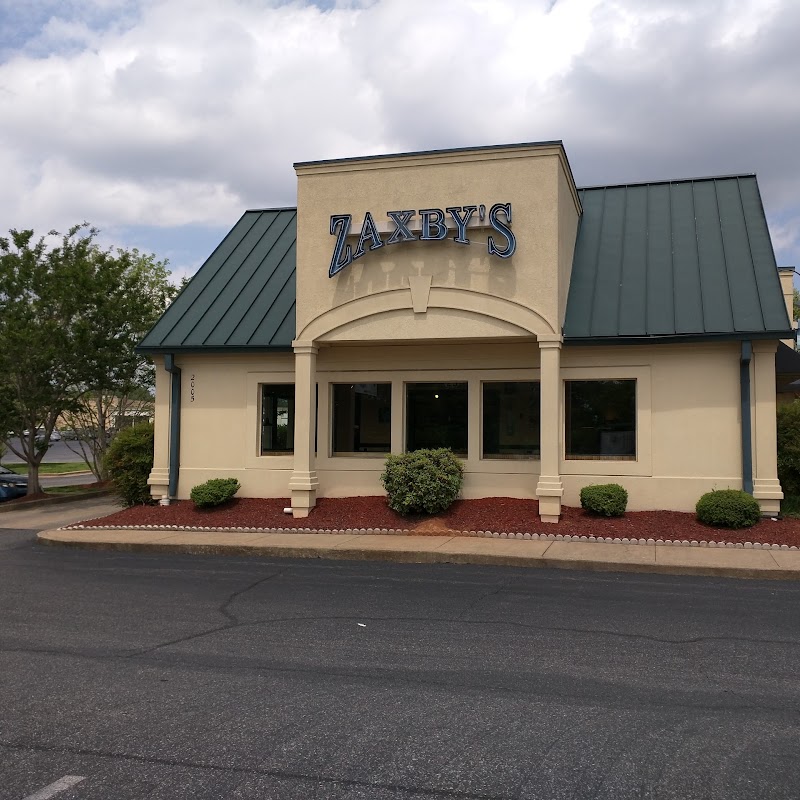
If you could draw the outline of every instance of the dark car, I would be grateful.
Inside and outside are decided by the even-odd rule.
[[[16,473],[0,465],[0,501],[9,500],[26,495],[28,487],[27,477]]]

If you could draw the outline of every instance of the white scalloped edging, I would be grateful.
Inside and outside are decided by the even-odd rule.
[[[474,537],[573,542],[595,542],[599,543],[668,546],[682,546],[739,549],[765,549],[798,551],[798,546],[781,545],[757,542],[720,542],[701,540],[683,540],[606,537],[589,535],[512,533],[500,533],[481,530],[477,531],[460,531],[459,534]],[[76,524],[61,527],[57,530],[151,530],[205,532],[233,532],[275,534],[297,533],[316,534],[361,535],[409,535],[414,532],[408,529],[380,528],[319,529],[311,528],[210,527],[157,525],[117,525],[89,526]]]

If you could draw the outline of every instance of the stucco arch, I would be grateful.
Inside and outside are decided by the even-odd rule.
[[[494,328],[497,336],[539,336],[552,337],[556,332],[553,326],[540,314],[530,308],[507,299],[465,289],[445,287],[431,287],[426,312],[433,312],[432,318],[439,309],[457,313],[467,324],[470,320],[481,321],[483,329]],[[327,311],[309,322],[297,335],[297,342],[315,342],[341,338],[334,334],[355,321],[395,317],[397,311],[408,311],[410,321],[419,315],[413,315],[410,289],[406,288],[387,291],[354,299]],[[430,338],[424,334],[418,338]]]

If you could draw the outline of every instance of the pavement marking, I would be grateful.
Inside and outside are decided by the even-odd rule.
[[[46,800],[84,780],[85,776],[72,776],[68,775],[63,777],[51,784],[22,799],[24,800]]]

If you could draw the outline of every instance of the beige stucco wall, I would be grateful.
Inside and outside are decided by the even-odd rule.
[[[239,497],[288,497],[287,485],[293,466],[293,458],[289,456],[261,457],[258,452],[260,432],[259,385],[265,383],[294,383],[294,358],[292,352],[252,356],[221,354],[199,355],[178,355],[175,360],[181,371],[181,425],[179,498],[187,498],[193,486],[215,477],[237,477],[242,484]],[[157,358],[156,443],[154,469],[150,481],[155,497],[166,495],[169,461],[170,376],[163,368],[163,359]]]
[[[565,265],[571,262],[579,205],[561,146],[549,145],[427,154],[298,166],[297,341],[372,341],[392,339],[422,340],[507,337],[560,331],[566,294],[564,277]],[[516,253],[506,260],[487,254],[487,238],[493,234],[499,245],[506,244],[490,227],[468,228],[469,246],[451,240],[402,242],[370,251],[330,279],[327,275],[336,239],[329,233],[331,214],[352,214],[354,236],[348,240],[354,250],[366,212],[371,212],[377,223],[388,223],[387,211],[485,204],[487,212],[494,203],[512,203]],[[431,277],[426,313],[413,313],[410,279]]]
[[[739,346],[734,344],[563,348],[562,379],[637,378],[637,461],[561,461],[566,505],[577,505],[580,488],[589,483],[616,481],[628,488],[630,510],[659,508],[690,511],[702,493],[714,488],[741,488],[741,462],[739,404]],[[378,479],[384,456],[332,457],[330,453],[331,384],[339,382],[393,382],[392,449],[401,452],[404,440],[403,383],[429,380],[468,381],[470,395],[469,456],[465,461],[464,497],[495,496],[534,497],[540,462],[480,459],[481,425],[479,407],[482,380],[537,380],[539,351],[533,339],[523,342],[421,345],[322,347],[318,356],[319,414],[317,465],[320,483],[318,497],[382,493]],[[291,456],[258,456],[259,384],[292,382],[293,360],[291,353],[254,357],[213,355],[178,357],[183,384],[180,497],[187,497],[192,486],[212,477],[234,476],[242,482],[241,496],[287,497],[293,461]],[[166,404],[161,399],[165,372],[160,368],[156,465],[166,473]],[[194,375],[194,402],[190,397]]]
[[[796,328],[797,322],[794,318],[794,277],[795,271],[794,267],[780,267],[778,268],[781,287],[788,316],[793,328]],[[794,340],[782,340],[788,346],[794,348],[795,344]]]

